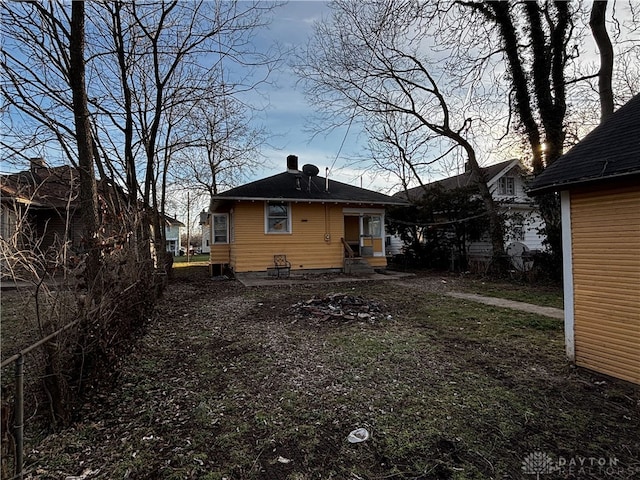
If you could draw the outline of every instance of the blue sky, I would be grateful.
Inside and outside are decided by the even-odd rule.
[[[325,132],[314,135],[309,129],[314,111],[305,98],[301,85],[297,85],[298,79],[288,64],[293,58],[285,58],[283,66],[274,73],[271,79],[274,83],[273,87],[263,88],[264,93],[268,95],[269,103],[265,111],[260,113],[258,120],[263,123],[273,135],[270,141],[273,147],[265,147],[263,152],[267,158],[263,172],[256,172],[256,177],[266,176],[278,173],[284,170],[287,155],[294,154],[299,157],[300,166],[309,163],[316,165],[323,176],[327,167],[331,168],[330,177],[343,182],[360,186],[360,181],[365,188],[380,189],[386,185],[365,169],[350,164],[347,159],[363,151],[366,140],[360,134],[358,127],[354,125],[349,131],[345,128],[331,132]],[[313,29],[313,22],[331,13],[325,1],[292,1],[276,10],[272,24],[257,36],[256,41],[267,45],[273,42],[279,42],[285,50],[305,46]]]

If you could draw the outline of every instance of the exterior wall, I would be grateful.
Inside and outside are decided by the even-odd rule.
[[[18,215],[15,208],[9,204],[2,203],[0,206],[0,237],[8,243],[17,232]]]
[[[166,241],[166,251],[170,252],[174,255],[178,255],[181,246],[180,229],[179,225],[168,225],[165,227]]]
[[[388,256],[392,256],[402,254],[404,250],[404,243],[401,238],[397,235],[386,235],[386,246],[385,251]]]
[[[538,234],[538,231],[544,224],[541,218],[537,212],[533,207],[526,205],[510,205],[503,210],[507,216],[515,214],[524,220],[521,225],[524,233],[524,239],[520,240],[515,239],[512,232],[511,222],[508,218],[505,223],[505,248],[511,243],[517,241],[526,245],[531,250],[542,250],[544,237]],[[475,242],[471,242],[468,246],[468,256],[473,259],[489,260],[492,256],[492,245],[487,234],[487,237]]]
[[[343,246],[340,239],[344,236],[344,219],[343,212],[344,204],[291,203],[291,233],[265,233],[265,203],[261,201],[244,201],[235,203],[230,219],[231,236],[229,254],[229,263],[235,272],[265,271],[273,266],[273,256],[277,254],[285,254],[293,270],[326,269],[343,270]],[[386,257],[380,257],[367,257],[367,261],[374,267],[386,267]],[[222,253],[217,246],[213,246],[211,256],[213,262],[214,256]]]
[[[530,200],[526,193],[523,179],[518,166],[514,166],[511,170],[498,177],[493,178],[488,185],[493,197],[498,201],[509,199],[516,199],[520,201],[524,201],[529,202]],[[499,177],[514,177],[514,195],[504,195],[499,193]]]
[[[208,218],[206,223],[201,225],[202,241],[201,250],[202,248],[202,253],[211,253],[211,224],[209,218]]]
[[[543,227],[544,223],[526,192],[525,185],[520,168],[516,163],[509,171],[492,179],[488,185],[493,197],[496,202],[500,202],[502,212],[508,216],[505,225],[505,247],[514,241],[518,241],[524,244],[531,250],[544,250],[543,241],[545,237],[538,234],[539,229]],[[488,234],[486,237],[471,243],[467,246],[469,259],[476,262],[485,263],[492,258],[492,247]],[[514,215],[521,218],[524,235],[524,240],[515,240],[510,228],[510,221],[508,217]],[[499,178],[506,177],[514,177],[514,195],[501,194],[499,188]],[[391,246],[393,255],[400,252],[404,244],[398,236],[393,236],[388,242]]]
[[[528,205],[511,205],[505,208],[507,218],[505,222],[505,230],[506,234],[505,242],[507,245],[512,242],[517,241],[523,243],[531,250],[542,250],[544,237],[538,234],[539,229],[544,225],[543,221],[536,209]],[[522,227],[522,231],[525,236],[521,239],[515,238],[513,231],[514,226]]]
[[[31,210],[30,217],[35,228],[35,232],[36,237],[41,239],[40,248],[43,251],[50,247],[56,248],[64,241],[70,241],[72,248],[78,253],[83,251],[84,247],[82,240],[83,234],[82,227],[82,223],[79,212],[71,212],[68,219],[65,212],[58,212],[54,210]]]
[[[570,192],[570,203],[573,297],[575,361],[577,365],[640,384],[640,254],[639,250],[640,228],[640,191],[635,184],[624,187],[613,187],[597,190],[576,190]]]

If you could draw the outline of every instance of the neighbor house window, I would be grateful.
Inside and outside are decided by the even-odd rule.
[[[228,214],[213,214],[213,244],[224,244],[229,243],[228,228]]]
[[[513,240],[519,242],[523,242],[525,239],[525,234],[524,227],[521,225],[514,225],[512,228],[512,234]]]
[[[291,229],[291,223],[290,206],[288,203],[280,202],[267,202],[266,207],[266,223],[265,227],[266,233],[290,233]]]
[[[515,195],[515,181],[514,177],[500,177],[499,182],[498,193],[501,195]]]

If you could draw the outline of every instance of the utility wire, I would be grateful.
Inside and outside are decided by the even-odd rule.
[[[468,221],[488,215],[488,213],[484,213],[468,217],[461,219],[443,222],[427,223],[410,222],[394,219],[390,217],[388,219],[390,223],[411,226],[429,227],[434,226],[440,226],[456,224],[460,223],[464,223]]]
[[[357,96],[356,103],[356,108],[354,108],[349,120],[348,126],[337,153],[328,172],[331,173],[340,154],[345,144],[354,120],[356,115],[356,109],[358,105],[363,94],[363,90],[360,89]],[[382,29],[381,25],[376,31],[371,54],[371,61],[375,56],[375,49],[380,39]],[[388,14],[388,9],[385,13],[385,15]],[[389,7],[387,4],[387,10]]]

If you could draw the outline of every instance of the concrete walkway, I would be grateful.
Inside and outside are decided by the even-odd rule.
[[[488,297],[475,294],[458,292],[446,292],[445,294],[452,297],[476,302],[499,307],[513,309],[559,319],[564,319],[564,313],[562,309],[552,307],[540,306],[522,302],[493,297]]]

